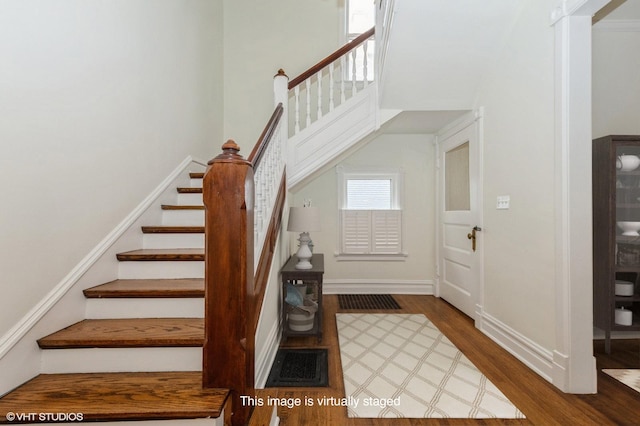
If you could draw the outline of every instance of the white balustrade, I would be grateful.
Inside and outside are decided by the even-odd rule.
[[[260,162],[254,171],[254,269],[257,268],[267,235],[269,226],[278,195],[279,186],[284,172],[286,160],[286,145],[288,138],[288,123],[286,102],[288,97],[288,91],[287,87],[288,77],[283,74],[278,74],[274,80],[275,105],[283,103],[283,112],[279,122],[273,133],[270,141],[262,155]]]
[[[314,122],[322,118],[326,113],[331,112],[370,84],[373,74],[372,70],[374,65],[368,58],[371,48],[369,41],[373,36],[366,40],[358,39],[358,45],[321,69],[314,68],[312,74],[303,81],[298,81],[292,89],[289,97],[291,105],[293,125],[291,137],[308,127]],[[301,107],[303,101],[305,106]]]
[[[283,127],[287,120],[283,120],[278,127],[272,138],[254,175],[255,198],[254,203],[254,268],[257,268],[260,255],[263,249],[269,225],[277,197],[281,178],[284,171],[285,163],[283,143],[286,143],[286,138],[281,136],[287,132]]]

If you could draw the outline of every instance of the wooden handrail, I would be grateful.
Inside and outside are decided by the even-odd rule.
[[[252,151],[247,160],[251,163],[254,170],[257,168],[270,141],[278,125],[284,109],[282,103],[279,103],[276,107],[272,115]]]
[[[375,34],[375,27],[372,27],[371,29],[363,33],[353,40],[343,46],[327,57],[299,75],[290,81],[288,85],[288,90],[292,89],[333,62],[352,50],[371,37]]]

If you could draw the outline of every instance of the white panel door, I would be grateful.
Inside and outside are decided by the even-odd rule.
[[[440,185],[439,192],[440,198],[439,275],[440,273],[438,295],[474,319],[475,305],[479,302],[480,260],[478,254],[481,229],[478,225],[478,185],[479,181],[477,128],[475,122],[465,128],[440,142]]]

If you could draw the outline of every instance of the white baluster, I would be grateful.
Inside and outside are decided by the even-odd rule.
[[[300,130],[300,89],[299,85],[297,86],[296,86],[294,90],[295,104],[295,119],[294,117],[295,123],[294,134],[297,134]]]
[[[346,98],[345,93],[345,80],[347,76],[346,65],[346,55],[343,55],[340,59],[341,62],[340,67],[341,75],[340,100],[341,104],[345,102]]]
[[[322,70],[317,73],[317,119],[318,119],[322,118],[323,114],[322,109]]]
[[[310,126],[311,121],[310,108],[311,101],[310,90],[310,79],[305,80],[306,101],[306,127]]]
[[[329,111],[333,111],[334,107],[334,89],[333,91],[334,83],[334,63],[332,62],[329,66]]]
[[[357,81],[357,77],[356,72],[357,72],[356,59],[356,49],[353,49],[351,55],[352,53],[352,96],[356,94],[357,93],[357,89],[356,85]]]
[[[368,63],[367,59],[368,41],[365,41],[362,46],[363,46],[363,84],[365,88],[368,84]]]

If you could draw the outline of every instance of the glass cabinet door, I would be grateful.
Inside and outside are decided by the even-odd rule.
[[[618,146],[616,150],[616,215],[615,240],[617,244],[617,250],[616,263],[620,266],[640,266],[640,151],[640,147],[630,146]]]
[[[615,166],[615,218],[616,222],[613,231],[616,251],[615,256],[616,270],[615,275],[614,298],[615,302],[614,323],[617,328],[634,325],[639,317],[637,312],[639,307],[636,289],[640,272],[640,146],[630,146],[620,145],[616,147]]]

